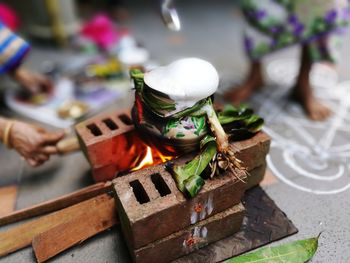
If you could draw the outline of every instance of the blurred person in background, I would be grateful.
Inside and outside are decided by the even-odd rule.
[[[334,63],[336,59],[336,52],[339,47],[336,35],[348,24],[350,17],[350,12],[348,0],[243,0],[242,7],[243,12],[248,24],[244,38],[244,44],[246,52],[250,60],[250,70],[247,78],[243,84],[239,87],[234,89],[226,94],[232,102],[237,103],[244,101],[250,97],[254,91],[260,89],[264,84],[261,61],[264,56],[273,52],[294,44],[299,44],[302,48],[300,60],[301,64],[295,86],[293,88],[291,94],[291,98],[300,104],[310,119],[317,120],[323,120],[331,114],[331,110],[315,98],[310,83],[309,75],[313,63],[319,61]]]
[[[52,83],[47,77],[37,73],[32,72],[20,66],[21,62],[30,49],[29,44],[12,32],[6,25],[16,29],[18,25],[18,21],[12,10],[1,3],[0,8],[0,74],[6,73],[11,77],[24,89],[33,94],[40,92],[49,92],[52,88]],[[65,135],[62,133],[51,133],[42,128],[20,121],[4,118],[0,116],[0,140],[9,148],[13,148],[32,166],[37,166],[42,164],[49,159],[50,155],[57,153],[56,144]]]

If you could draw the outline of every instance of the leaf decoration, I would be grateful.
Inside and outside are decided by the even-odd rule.
[[[309,261],[314,255],[317,249],[319,236],[316,237],[297,241],[274,247],[269,246],[259,249],[255,252],[243,255],[229,259],[224,263],[280,263],[284,262],[297,263],[303,263]]]
[[[134,84],[136,91],[141,93],[143,91],[144,83],[144,74],[141,70],[137,69],[131,69],[129,73],[131,78],[134,82]]]
[[[171,172],[179,190],[184,193],[191,197],[196,196],[204,184],[204,179],[200,176],[205,169],[209,164],[212,159],[216,153],[216,143],[214,138],[210,136],[206,136],[201,143],[201,153],[197,155],[194,159],[187,163],[182,165],[175,165],[170,162],[166,164],[166,168]]]
[[[238,107],[231,105],[226,105],[223,111],[219,112],[218,117],[221,124],[224,128],[226,133],[230,136],[230,139],[235,140],[240,140],[247,139],[251,137],[262,129],[264,121],[261,117],[255,114],[253,110],[246,105],[242,105]]]

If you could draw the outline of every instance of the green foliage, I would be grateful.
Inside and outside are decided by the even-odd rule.
[[[225,263],[280,263],[284,262],[297,263],[302,263],[306,262],[311,259],[314,255],[317,249],[318,245],[318,237],[312,238],[296,241],[286,244],[274,247],[269,246],[259,249],[254,252],[235,257],[226,261]]]
[[[177,165],[167,164],[167,168],[171,172],[179,190],[188,196],[192,197],[196,196],[204,184],[204,181],[201,176],[200,176],[205,169],[208,165],[216,153],[216,143],[214,138],[210,136],[206,136],[203,140],[201,153],[197,155],[194,159],[187,163],[182,165]]]
[[[248,133],[255,133],[261,130],[265,121],[262,118],[255,114],[253,110],[249,108],[245,105],[242,105],[238,107],[231,105],[227,105],[222,112],[219,112],[218,117],[221,125],[234,126],[236,131],[238,129],[244,132],[245,131]],[[226,131],[229,133],[231,131]]]
[[[134,82],[134,85],[137,92],[141,92],[143,91],[144,83],[144,74],[141,70],[137,69],[131,69],[129,73],[131,78]]]

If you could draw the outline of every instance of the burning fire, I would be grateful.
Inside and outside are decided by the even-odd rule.
[[[158,150],[147,145],[146,145],[145,154],[140,154],[140,157],[136,159],[131,170],[131,171],[135,171],[151,166],[163,163],[172,159],[176,157],[172,156],[166,156],[159,152]]]
[[[170,155],[165,155],[159,150],[155,147],[148,144],[144,142],[136,132],[130,132],[118,137],[116,152],[121,153],[116,156],[119,157],[115,160],[116,166],[116,176],[121,175],[126,172],[135,171],[139,170],[143,168],[151,166],[160,164],[175,158],[176,156],[175,154],[171,154],[173,151],[165,149]]]

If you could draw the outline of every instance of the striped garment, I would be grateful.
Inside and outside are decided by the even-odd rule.
[[[8,29],[4,24],[0,22],[0,74],[7,72],[15,68],[20,64],[22,60],[29,50],[30,48],[29,44]]]

